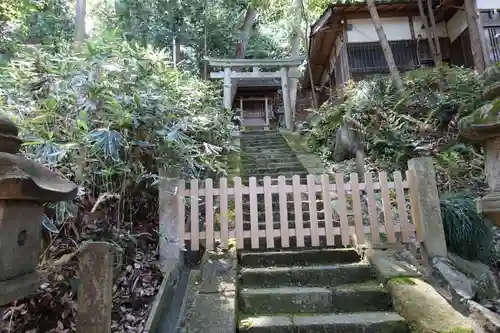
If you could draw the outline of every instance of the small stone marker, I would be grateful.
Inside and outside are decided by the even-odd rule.
[[[86,248],[82,251],[80,258],[80,283],[78,293],[78,310],[76,324],[76,333],[111,333],[112,298],[113,276],[113,268],[114,256],[111,244],[104,242],[89,243]]]
[[[421,157],[412,159],[408,163],[411,179],[411,187],[412,195],[415,197],[413,211],[413,218],[417,228],[417,232],[421,233],[421,237],[424,241],[424,246],[426,253],[430,258],[438,256],[443,257],[447,257],[447,250],[440,208],[440,204],[435,172],[432,158],[428,157]]]

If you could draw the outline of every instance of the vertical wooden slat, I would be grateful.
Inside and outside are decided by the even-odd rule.
[[[410,203],[413,225],[414,223],[416,229],[417,237],[418,242],[423,242],[424,240],[420,222],[419,217],[420,216],[416,202],[417,199],[415,193],[415,178],[414,180],[415,175],[410,170],[406,170],[406,175],[408,183],[409,191]]]
[[[219,194],[220,200],[220,215],[219,213],[221,236],[221,245],[223,249],[228,249],[229,243],[229,232],[228,209],[228,195],[227,184],[228,186],[227,178],[221,178],[219,187],[220,187],[219,191],[220,195]]]
[[[210,251],[214,251],[214,211],[213,188],[213,180],[209,178],[205,180],[205,214],[206,214],[205,218],[206,250]]]
[[[301,199],[302,194],[300,180],[300,176],[295,174],[292,178],[293,188],[294,207],[295,225],[296,237],[297,247],[305,247],[304,238],[304,234],[302,210],[302,197]]]
[[[199,231],[200,227],[199,210],[198,183],[198,179],[192,179],[190,182],[190,186],[191,220],[191,250],[195,251],[199,250]]]
[[[317,209],[317,203],[315,185],[315,176],[311,174],[307,176],[307,186],[308,190],[309,208],[310,217],[311,235],[311,243],[314,248],[320,245],[319,240],[318,218]]]
[[[242,182],[240,177],[234,177],[234,189],[235,211],[235,220],[236,242],[236,248],[241,250],[244,246],[243,229],[242,204]]]
[[[350,245],[350,232],[348,223],[346,201],[346,196],[344,180],[344,173],[336,173],[335,177],[338,197],[337,213],[338,213],[340,219],[340,223],[342,244],[346,246]]]
[[[186,222],[185,209],[185,181],[182,179],[180,179],[178,184],[177,191],[177,204],[178,208],[179,238],[179,242],[180,246],[185,247],[185,226]]]
[[[289,247],[289,235],[288,220],[287,203],[286,184],[286,180],[285,176],[279,176],[278,179],[279,202],[280,212],[280,227],[281,245],[284,249]]]
[[[398,215],[401,228],[402,238],[403,243],[406,243],[410,242],[411,232],[410,234],[408,217],[406,207],[406,203],[404,190],[402,176],[400,171],[395,171],[393,175],[394,175],[394,181],[398,211]]]
[[[361,206],[359,186],[358,175],[357,173],[351,173],[350,178],[352,197],[352,207],[354,215],[356,236],[358,244],[362,244],[365,242],[364,233],[364,229],[362,211]]]
[[[387,177],[387,173],[384,171],[379,172],[379,180],[381,192],[383,209],[384,221],[387,237],[387,241],[390,243],[396,243],[392,213],[392,209],[389,189]]]
[[[249,190],[250,212],[250,218],[251,246],[253,250],[259,248],[258,222],[257,191],[257,183],[255,177],[249,177]]]
[[[324,174],[321,176],[322,188],[322,195],[324,208],[325,222],[326,242],[327,246],[335,246],[335,239],[333,223],[333,210],[330,193],[329,188],[330,184],[329,179],[329,175]]]
[[[274,230],[273,211],[272,202],[271,183],[271,179],[269,176],[265,176],[263,180],[264,186],[264,196],[265,206],[266,240],[266,248],[274,248]]]
[[[379,244],[380,242],[379,222],[377,216],[377,210],[374,189],[373,181],[373,177],[371,172],[367,172],[365,175],[365,185],[367,197],[370,228],[371,234],[371,240],[372,244]]]

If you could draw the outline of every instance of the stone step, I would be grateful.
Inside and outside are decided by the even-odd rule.
[[[257,267],[278,267],[276,266],[283,267],[297,265],[304,266],[318,264],[341,264],[358,262],[361,258],[356,250],[351,248],[347,248],[343,249],[312,249],[296,251],[292,251],[288,250],[284,251],[262,252],[243,252],[240,256],[240,264],[244,267],[256,268]]]
[[[246,136],[241,139],[240,140],[246,143],[254,143],[263,144],[271,142],[278,142],[287,144],[287,143],[282,136],[275,136],[265,135],[267,136],[257,137],[258,136],[250,137]]]
[[[282,141],[268,141],[266,142],[255,143],[249,142],[241,142],[240,145],[241,149],[244,151],[252,149],[257,149],[263,151],[270,149],[284,148],[291,152],[291,148],[290,147],[286,142]]]
[[[262,170],[272,172],[277,169],[291,169],[305,171],[305,169],[303,165],[298,161],[294,162],[274,163],[259,162],[253,163],[255,162],[243,162],[243,164],[245,168],[245,170]]]
[[[241,149],[245,152],[250,152],[254,151],[264,152],[268,153],[274,151],[282,150],[283,154],[285,152],[293,153],[292,152],[289,146],[285,144],[281,144],[277,143],[275,144],[253,145],[247,145],[243,144],[241,145]]]
[[[323,313],[332,312],[332,292],[328,288],[316,287],[284,287],[280,288],[245,288],[240,291],[239,298],[239,302],[240,310],[246,314],[268,314],[285,313],[289,314],[304,313]]]
[[[283,172],[304,172],[306,171],[300,162],[299,164],[293,165],[289,165],[285,164],[277,166],[273,168],[269,167],[267,167],[264,165],[260,165],[256,167],[246,169],[247,172],[257,174],[279,174]]]
[[[271,136],[278,136],[282,137],[281,133],[277,132],[279,131],[263,130],[245,130],[240,132],[242,137],[249,137],[256,136],[254,137]]]
[[[341,285],[334,288],[314,287],[292,287],[270,288],[245,288],[241,290],[239,297],[242,312],[248,314],[270,314],[285,313],[289,314],[304,313],[325,313],[329,312],[342,313],[349,313],[369,311],[389,311],[392,307],[390,294],[382,287],[374,281],[370,282],[350,285]]]
[[[271,155],[273,153],[288,153],[293,154],[292,150],[291,149],[288,145],[279,144],[269,145],[271,144],[259,145],[248,145],[242,144],[241,146],[241,150],[246,153],[246,152],[250,153],[254,152],[264,152],[268,155]]]
[[[266,176],[276,179],[276,182],[272,183],[272,185],[278,184],[277,183],[277,178],[280,176],[284,176],[288,179],[286,179],[286,184],[291,186],[292,182],[292,176],[297,175],[305,180],[308,174],[309,173],[298,171],[292,172],[294,171],[290,172],[282,172],[278,174],[263,173],[259,174],[253,173],[252,176],[260,179],[263,179]],[[263,180],[262,180],[262,184],[263,184]]]
[[[365,282],[373,278],[373,274],[370,265],[366,263],[351,263],[353,264],[319,265],[315,265],[304,267],[299,266],[289,267],[257,268],[243,268],[240,273],[242,286],[249,287],[253,286],[268,287],[295,286],[333,286],[343,284],[348,284]]]
[[[298,166],[305,170],[304,166],[302,164],[299,160],[295,159],[294,160],[290,159],[291,160],[279,161],[257,160],[242,160],[242,164],[247,167],[247,170],[251,169],[249,167],[258,167],[275,168],[285,166],[291,166],[295,167]]]
[[[356,284],[342,285],[333,288],[332,293],[332,300],[333,312],[342,313],[368,311],[388,311],[392,309],[392,299],[390,294],[382,285],[375,281],[368,281],[370,282]]]
[[[333,313],[328,314],[310,315],[303,314],[297,315],[259,316],[242,318],[239,324],[240,330],[249,333],[350,333],[360,332],[367,333],[409,333],[410,331],[403,317],[393,312],[360,312],[354,313],[337,314]]]
[[[247,158],[264,159],[285,159],[290,158],[297,159],[297,157],[289,152],[279,154],[275,154],[271,155],[273,156],[263,155],[259,153],[250,153],[242,151],[241,153],[241,157],[243,158]]]

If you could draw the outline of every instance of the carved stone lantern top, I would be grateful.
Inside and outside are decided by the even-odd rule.
[[[470,115],[460,120],[458,124],[460,135],[463,138],[471,142],[480,143],[500,137],[500,67],[493,66],[493,67],[487,69],[481,76],[481,80],[484,82],[485,86],[484,92],[481,97],[481,101],[486,101],[487,103],[477,109]]]
[[[477,210],[493,220],[496,225],[500,227],[500,67],[495,66],[488,68],[481,76],[481,80],[485,83],[485,88],[480,100],[487,103],[478,108],[470,115],[460,120],[458,124],[460,136],[469,141],[483,144],[485,152],[485,170],[486,180],[488,184],[489,193],[482,198],[476,200]]]
[[[36,163],[18,154],[22,141],[18,136],[18,129],[14,123],[8,119],[0,117],[0,200],[29,200],[41,202],[54,202],[71,200],[77,195],[77,186],[72,182],[64,179],[47,168]]]

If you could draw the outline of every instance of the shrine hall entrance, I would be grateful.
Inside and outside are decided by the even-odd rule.
[[[269,99],[266,97],[240,97],[237,103],[239,103],[238,107],[243,126],[268,126],[270,118],[270,112]]]

